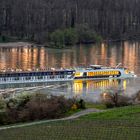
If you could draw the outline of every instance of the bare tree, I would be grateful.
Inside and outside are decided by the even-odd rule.
[[[85,0],[44,0],[0,0],[0,35],[16,36],[22,39],[28,39],[43,42],[47,39],[48,33],[53,31],[57,29],[61,29],[69,27],[74,27],[78,24],[88,24],[90,28],[95,30],[96,32],[100,34],[106,38],[111,38],[115,39],[120,38],[125,38],[136,37],[140,35],[140,0]]]

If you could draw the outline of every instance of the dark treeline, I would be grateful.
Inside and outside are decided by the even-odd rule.
[[[20,39],[24,39],[35,40],[40,42],[44,42],[48,36],[48,33],[53,31],[57,29],[61,29],[70,27],[74,27],[80,24],[88,24],[88,26],[99,34],[101,34],[104,38],[109,39],[117,39],[131,37],[139,35],[140,31],[140,0],[0,0],[0,35],[13,36],[17,37]]]

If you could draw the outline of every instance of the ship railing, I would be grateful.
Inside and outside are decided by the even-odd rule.
[[[25,70],[21,69],[10,69],[12,70],[6,69],[2,69],[1,68],[0,73],[4,74],[2,73],[16,73],[14,72],[18,73],[22,73],[21,72],[25,73],[32,72],[42,72],[49,71],[47,72],[57,71],[61,71],[68,70],[66,71],[73,70],[75,69],[73,68],[66,69],[64,68],[57,69],[59,68],[55,69],[57,68],[48,68],[44,69],[29,69]]]

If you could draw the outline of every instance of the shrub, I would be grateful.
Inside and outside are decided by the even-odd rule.
[[[6,102],[2,99],[0,99],[0,110],[4,110],[6,107]]]
[[[22,120],[34,120],[47,118],[48,119],[58,118],[62,116],[71,109],[72,103],[69,99],[66,99],[62,96],[58,97],[56,96],[52,96],[49,98],[44,95],[38,95],[31,98],[31,99],[26,105],[24,109],[21,111],[20,112],[19,118]]]
[[[54,45],[56,47],[60,47],[58,48],[64,47],[64,32],[60,30],[56,30],[55,32],[51,33],[50,38],[51,45]]]
[[[18,111],[16,108],[9,108],[6,110],[7,118],[8,122],[6,123],[14,123],[19,122]]]
[[[8,124],[9,122],[8,114],[5,112],[0,112],[0,125]]]
[[[37,120],[46,119],[50,119],[59,118],[64,116],[72,109],[77,110],[75,109],[83,108],[81,109],[85,108],[85,104],[83,100],[77,101],[74,99],[67,99],[62,96],[49,96],[45,94],[36,94],[34,95],[25,95],[17,96],[16,98],[12,99],[10,99],[7,103],[7,107],[4,114],[0,114],[0,118],[1,120],[0,124],[7,123],[7,124],[12,123],[19,122],[23,122]]]
[[[3,42],[5,43],[6,42],[11,42],[16,41],[16,38],[18,37],[14,37],[5,35],[0,35],[0,42],[4,43]]]
[[[134,101],[132,101],[136,104],[140,104],[140,92],[139,90],[133,98]]]
[[[7,101],[7,107],[8,109],[12,109],[17,107],[18,103],[17,99],[13,98],[11,98],[11,99]]]
[[[77,25],[77,27],[75,28],[69,28],[62,30],[57,30],[51,33],[50,36],[50,45],[55,47],[62,48],[60,47],[65,47],[67,45],[73,45],[77,43],[91,43],[100,42],[102,41],[102,37],[100,36],[94,31],[89,28],[87,24]]]
[[[126,106],[132,104],[131,99],[125,96],[121,95],[118,93],[117,92],[113,93],[107,92],[109,93],[104,93],[100,96],[102,96],[102,100],[103,104],[105,104],[107,108],[111,108],[116,107]]]
[[[73,104],[71,108],[71,110],[77,110],[77,108],[78,108],[76,104]]]
[[[77,33],[75,29],[73,28],[69,28],[64,30],[64,35],[65,45],[73,45],[77,43],[78,39]]]
[[[25,107],[26,103],[28,103],[33,96],[33,94],[25,94],[27,93],[20,95],[16,97],[17,103],[17,109],[19,110]]]
[[[5,42],[6,41],[6,37],[4,36],[0,36],[0,42]]]
[[[81,43],[91,43],[95,42],[93,43],[97,42],[101,42],[102,40],[101,36],[97,35],[98,34],[94,32],[96,31],[91,30],[87,24],[80,24],[82,25],[78,25],[76,28],[78,36],[78,42]]]
[[[80,109],[85,109],[86,107],[85,108],[85,103],[83,99],[80,99],[77,103],[77,107]]]

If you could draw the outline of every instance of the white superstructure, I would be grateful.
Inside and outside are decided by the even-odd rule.
[[[76,68],[75,71],[76,71],[75,75],[75,79],[104,79],[115,78],[119,79],[128,78],[136,77],[137,76],[133,73],[135,72],[132,72],[125,68],[120,68],[117,66],[114,68],[109,67],[105,67],[101,65],[90,65],[90,67],[86,68]]]

